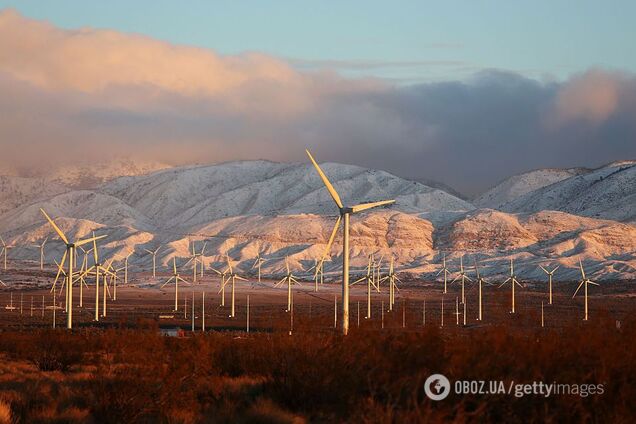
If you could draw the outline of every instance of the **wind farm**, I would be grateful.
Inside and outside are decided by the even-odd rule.
[[[479,8],[487,34],[456,19],[469,5],[448,11],[446,5],[365,5],[355,2],[341,5],[267,7],[194,5],[156,4],[151,11],[137,3],[96,13],[93,5],[13,5],[0,13],[0,209],[0,422],[89,423],[320,422],[633,422],[636,370],[633,345],[636,326],[636,151],[633,144],[636,64],[614,57],[632,36],[631,9],[612,14],[612,31],[600,19],[610,13],[599,6],[580,5],[576,22],[561,9],[544,3],[493,10],[490,4]],[[549,16],[538,38],[528,16]],[[563,48],[574,37],[588,48]]]

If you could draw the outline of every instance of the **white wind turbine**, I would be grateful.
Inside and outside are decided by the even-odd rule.
[[[381,276],[381,267],[383,259],[383,256],[379,257],[381,258],[376,263],[375,258],[373,254],[371,255],[372,261],[372,275],[374,279],[376,288],[376,290],[379,294],[380,290]]]
[[[581,260],[579,258],[579,262],[581,274],[581,279],[579,285],[576,290],[572,298],[576,296],[581,287],[584,286],[584,320],[587,321],[588,319],[588,285],[591,284],[596,286],[600,285],[588,279],[585,274],[582,264]]]
[[[152,255],[152,266],[153,264],[152,271],[152,277],[155,278],[156,278],[156,256],[160,249],[161,249],[161,245],[160,245],[153,251],[152,251],[148,249],[143,249],[147,252],[151,255]]]
[[[312,272],[310,271],[314,270],[314,277],[313,275],[314,283],[314,292],[318,292],[318,283],[323,284],[324,274],[323,270],[324,262],[320,262],[319,260],[315,259],[315,262],[313,266],[306,271],[308,272]]]
[[[226,256],[227,264],[226,270],[222,272],[215,269],[211,269],[218,274],[224,277],[221,290],[219,292],[223,291],[223,298],[224,296],[224,289],[225,285],[231,282],[231,310],[230,317],[233,318],[235,317],[235,283],[237,279],[243,281],[248,281],[248,280],[236,274],[233,270],[229,256]]]
[[[74,260],[76,248],[81,246],[98,240],[106,237],[106,235],[98,236],[94,236],[86,239],[70,242],[66,236],[46,213],[43,209],[40,209],[42,213],[48,221],[60,238],[66,245],[66,249],[60,262],[60,267],[63,268],[65,264],[66,259],[68,259],[68,269],[66,277],[67,281],[66,287],[67,309],[67,328],[72,329],[72,302],[73,294]]]
[[[288,300],[286,312],[290,312],[292,309],[292,286],[297,284],[298,285],[302,285],[296,279],[291,271],[289,266],[287,256],[285,259],[286,273],[285,277],[276,283],[274,287],[278,287],[283,285],[283,284],[287,283]]]
[[[254,263],[251,268],[252,269],[257,268],[258,283],[261,283],[261,267],[262,265],[266,260],[261,257],[260,252],[257,252],[257,257]]]
[[[2,237],[0,237],[0,241],[2,245],[3,263],[3,267],[6,272],[7,269],[7,258],[8,250],[14,247],[12,244],[7,245]]]
[[[45,245],[48,239],[48,237],[46,237],[41,244],[34,244],[34,246],[39,248],[40,254],[40,270],[43,270],[45,255],[44,251]]]
[[[193,240],[191,243],[191,256],[190,260],[186,264],[186,265],[192,262],[193,270],[193,282],[196,283],[197,279],[197,264],[199,264],[201,268],[200,276],[203,277],[203,256],[205,249],[207,245],[207,240],[203,245],[200,252],[196,252],[195,243]]]
[[[460,278],[461,278],[460,283],[461,281],[461,303],[464,304],[465,302],[465,282],[466,280],[470,282],[472,282],[472,280],[467,276],[463,266],[463,256],[464,255],[460,256],[460,268],[459,275],[452,280],[451,283],[452,284],[458,280]]]
[[[336,233],[339,228],[341,219],[343,222],[343,269],[342,292],[342,312],[341,316],[342,328],[342,334],[347,336],[349,327],[349,237],[350,215],[372,208],[390,204],[395,202],[395,200],[388,200],[376,202],[359,204],[351,207],[345,207],[340,198],[337,192],[315,160],[307,149],[306,152],[339,210],[339,216],[333,229],[331,236],[321,260],[324,261],[324,259],[329,252]]]
[[[186,284],[190,284],[180,276],[176,264],[176,259],[177,258],[173,257],[173,275],[160,287],[162,288],[174,280],[175,288],[175,296],[174,301],[175,299],[174,311],[177,312],[178,310],[178,286],[180,281]]]
[[[514,272],[514,263],[512,258],[510,261],[510,277],[503,282],[499,287],[503,287],[506,283],[510,282],[511,286],[511,309],[510,313],[515,314],[515,286],[523,287],[518,281]]]
[[[127,255],[123,257],[124,263],[123,272],[124,270],[124,286],[127,286],[128,282],[128,265],[129,257],[134,253],[134,249],[127,254]],[[116,294],[115,292],[114,300],[116,300]]]
[[[480,274],[478,264],[475,258],[474,264],[478,286],[478,320],[482,322],[483,316],[483,285],[484,283],[488,284]],[[465,307],[465,302],[464,305]]]
[[[102,295],[103,311],[102,316],[106,316],[106,297],[108,289],[107,284],[106,276],[110,274],[111,278],[114,274],[110,270],[113,259],[108,260],[105,264],[100,261],[96,239],[93,242],[93,247],[91,250],[93,253],[94,264],[83,273],[86,275],[90,274],[95,276],[95,313],[94,320],[99,322],[100,293],[99,295],[100,287],[100,275],[102,278],[101,282],[103,294]]]
[[[451,273],[447,267],[446,264],[446,254],[444,254],[443,257],[443,265],[439,272],[435,275],[439,276],[442,272],[444,276],[444,292],[442,293],[446,294],[447,292],[447,281],[448,277]],[[463,264],[462,267],[463,269]]]
[[[367,268],[366,275],[359,279],[353,282],[351,285],[354,285],[361,282],[366,281],[367,285],[367,314],[365,319],[370,319],[372,311],[371,306],[371,287],[376,287],[374,276],[372,272],[372,264],[373,260],[372,255],[369,255],[368,264]]]
[[[553,297],[552,294],[553,293],[552,286],[553,275],[555,272],[560,266],[561,265],[557,265],[553,270],[549,271],[547,269],[540,265],[540,268],[548,275],[549,281],[548,280],[549,286],[549,303],[551,306]]]
[[[401,280],[397,276],[394,269],[394,259],[392,255],[388,274],[384,277],[379,280],[382,281],[388,280],[389,284],[389,311],[392,311],[395,303],[395,289],[399,292],[399,288],[396,283],[396,281],[403,284]]]

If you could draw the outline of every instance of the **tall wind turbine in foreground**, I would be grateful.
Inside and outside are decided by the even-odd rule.
[[[342,309],[341,320],[342,334],[347,336],[349,327],[349,237],[350,215],[359,212],[376,207],[390,204],[395,202],[395,200],[388,200],[370,203],[365,203],[349,207],[344,206],[337,192],[310,153],[307,149],[306,152],[339,210],[339,216],[333,229],[331,236],[321,260],[322,262],[325,256],[329,253],[333,240],[342,220],[343,222],[343,269],[342,292]]]
[[[506,283],[510,282],[511,286],[511,309],[510,313],[515,314],[515,286],[523,287],[518,281],[514,272],[514,263],[512,258],[510,261],[510,277],[503,282],[499,287],[503,287]]]
[[[581,260],[579,260],[581,275],[581,279],[580,283],[572,297],[574,298],[583,285],[584,287],[584,320],[587,321],[588,319],[588,284],[599,286],[599,284],[593,282],[586,277],[584,270],[582,266]]]
[[[72,289],[74,273],[73,267],[76,248],[81,246],[98,240],[106,237],[106,235],[98,236],[94,236],[86,239],[70,242],[66,236],[46,213],[43,209],[40,209],[42,213],[51,225],[60,238],[66,245],[66,249],[60,262],[60,268],[63,268],[67,258],[68,260],[68,266],[66,290],[67,296],[67,328],[72,329],[72,313],[73,305],[72,303],[73,293]]]
[[[45,257],[44,250],[45,245],[48,239],[48,237],[47,236],[41,244],[34,244],[34,246],[38,247],[40,252],[40,270],[43,270],[44,260]]]
[[[553,293],[552,286],[552,281],[553,275],[555,272],[560,266],[561,265],[557,265],[553,270],[549,271],[547,269],[540,265],[540,268],[548,275],[549,279],[549,303],[551,306],[552,302],[552,291]]]

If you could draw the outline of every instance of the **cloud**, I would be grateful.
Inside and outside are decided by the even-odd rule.
[[[620,86],[627,82],[626,76],[620,73],[611,73],[600,70],[591,70],[573,78],[558,91],[554,103],[553,115],[550,124],[554,126],[562,126],[574,121],[584,121],[596,125],[606,121],[616,110],[618,106]]]
[[[285,61],[258,53],[224,56],[210,50],[174,45],[139,35],[93,29],[63,30],[45,22],[27,19],[12,11],[0,11],[0,164],[44,169],[67,163],[123,154],[177,164],[260,158],[284,161],[306,161],[303,148],[310,147],[319,159],[384,169],[402,176],[438,180],[472,195],[508,176],[538,167],[594,166],[613,160],[636,157],[636,81],[633,75],[597,69],[580,74],[564,82],[541,82],[515,73],[492,70],[480,72],[465,80],[395,86],[376,79],[344,78],[332,69],[304,73]],[[384,66],[381,62],[361,65]]]

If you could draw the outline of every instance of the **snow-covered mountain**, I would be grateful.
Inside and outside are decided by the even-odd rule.
[[[509,212],[536,212],[544,210],[556,210],[578,215],[627,222],[636,222],[636,161],[623,161],[613,163],[586,173],[571,177],[528,193],[500,206],[501,210]]]
[[[128,176],[144,175],[155,171],[170,168],[170,166],[161,162],[151,161],[141,161],[129,158],[116,158],[111,160],[99,161],[93,164],[75,165],[63,166],[56,169],[49,175],[46,176],[47,179],[64,185],[68,187],[83,189],[96,187],[101,184],[119,177]]]
[[[265,257],[264,274],[276,274],[284,270],[285,256],[297,274],[311,266],[322,253],[335,221],[337,210],[312,166],[308,164],[286,164],[263,161],[241,161],[215,165],[175,167],[142,175],[126,176],[108,181],[92,189],[70,189],[62,185],[44,181],[11,179],[4,187],[21,186],[21,190],[5,189],[0,195],[12,202],[0,216],[0,235],[17,246],[10,251],[11,259],[37,259],[37,253],[32,244],[54,234],[38,209],[43,207],[71,237],[84,237],[95,231],[109,236],[101,245],[106,256],[135,252],[129,261],[138,269],[149,270],[151,261],[144,251],[162,245],[158,260],[164,265],[175,256],[182,265],[189,256],[192,242],[199,249],[207,242],[204,258],[207,265],[222,266],[225,255],[229,255],[241,272],[248,273],[258,252]],[[467,255],[465,264],[470,265],[477,259],[485,276],[496,279],[506,273],[509,259],[516,259],[520,277],[539,281],[543,276],[538,264],[561,263],[560,278],[576,279],[579,259],[583,261],[589,274],[596,279],[636,279],[636,225],[547,210],[564,206],[548,202],[549,207],[511,213],[489,209],[476,209],[469,203],[443,191],[381,171],[333,163],[321,165],[346,204],[394,198],[397,204],[353,216],[351,226],[352,266],[360,273],[371,253],[386,260],[393,255],[400,271],[426,278],[435,278],[443,254],[447,255],[449,267],[456,268],[460,255]],[[573,189],[558,191],[565,198],[580,189],[593,190],[599,184],[608,183],[607,192],[623,193],[625,210],[636,203],[628,192],[634,188],[632,164],[622,163],[581,175],[573,176],[521,196],[507,205],[582,179]],[[338,234],[326,269],[336,277],[341,264],[341,239]],[[46,245],[49,260],[60,257],[64,246],[55,240]],[[621,204],[612,197],[602,200],[607,204]]]
[[[499,209],[508,203],[531,192],[553,184],[571,177],[583,174],[590,170],[583,168],[571,168],[569,169],[540,169],[531,171],[510,177],[506,179],[494,187],[479,196],[473,200],[473,204],[478,207],[483,208]]]

